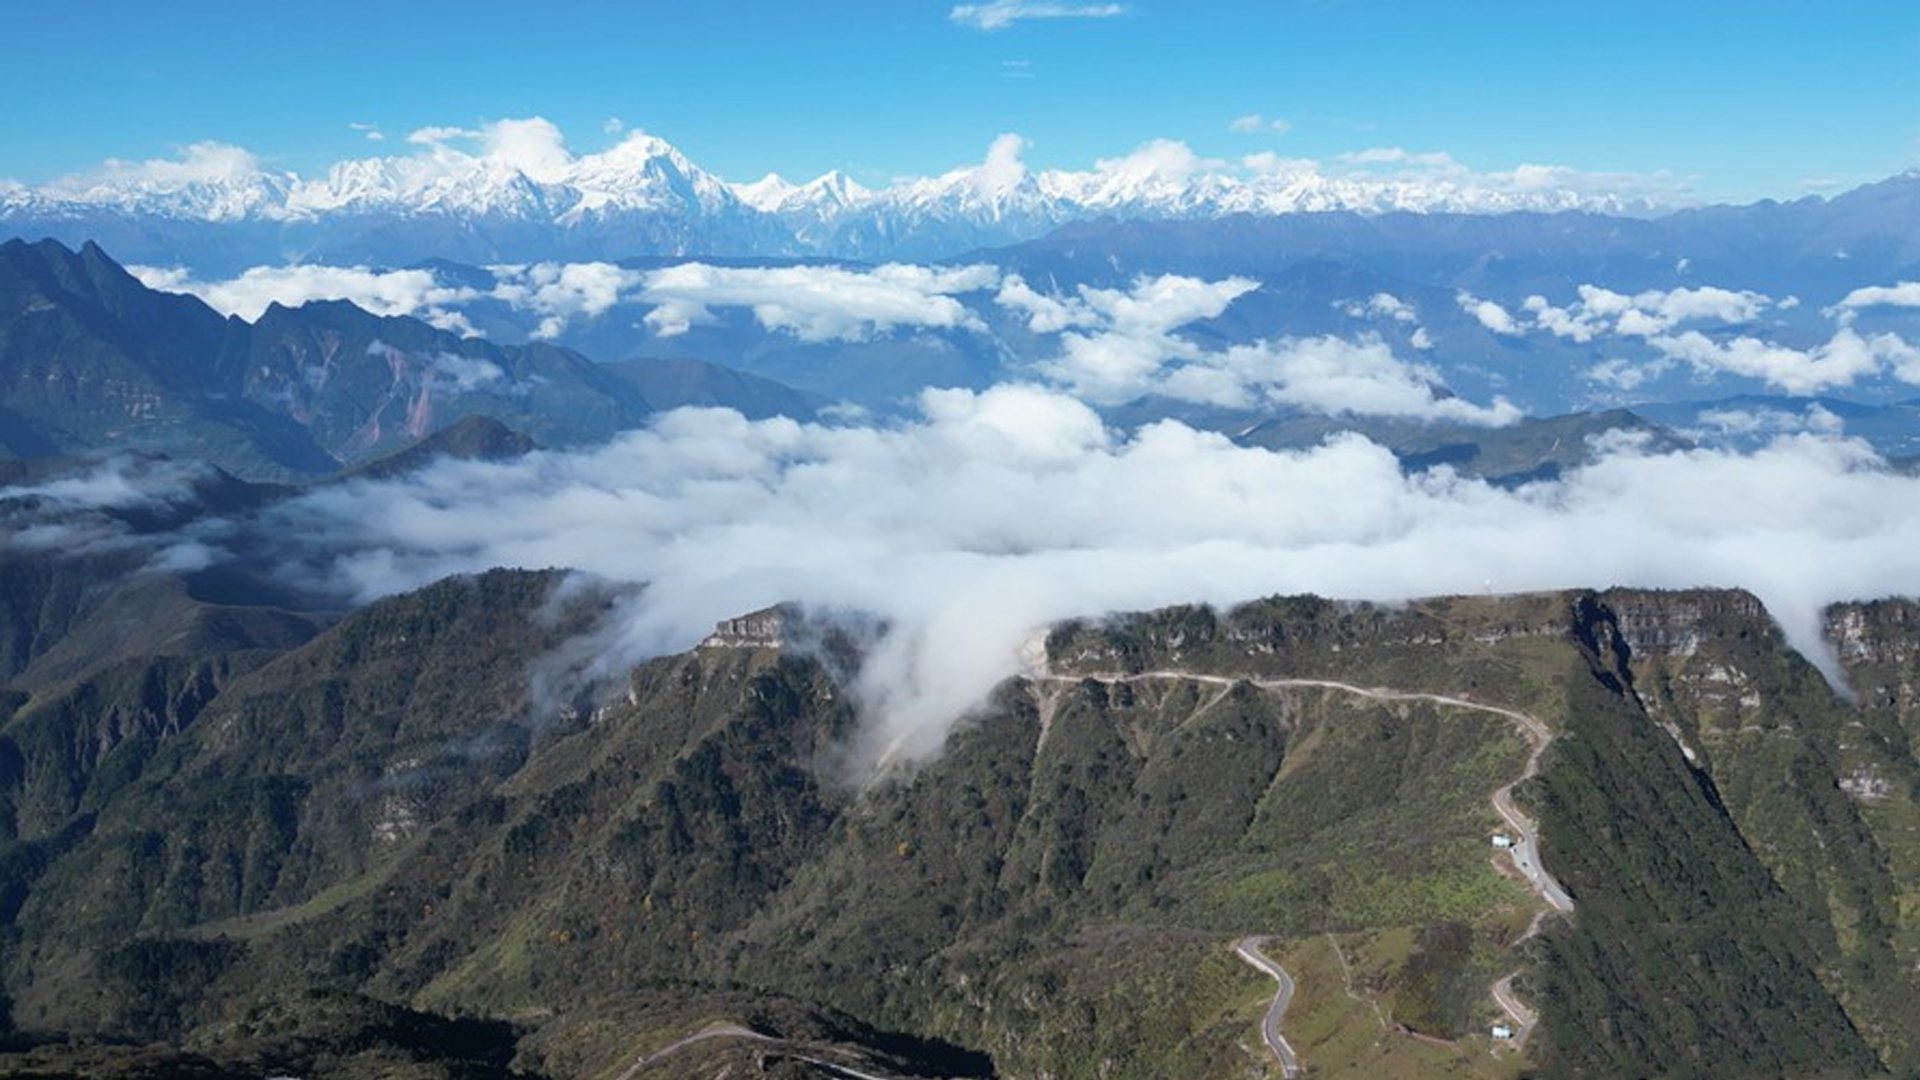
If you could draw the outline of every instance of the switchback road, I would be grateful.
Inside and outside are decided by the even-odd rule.
[[[1294,981],[1285,970],[1260,951],[1257,938],[1249,936],[1235,942],[1235,952],[1242,960],[1276,980],[1278,989],[1264,1017],[1262,1028],[1263,1040],[1280,1065],[1285,1079],[1296,1080],[1300,1070],[1297,1056],[1280,1031],[1280,1026],[1295,990]]]
[[[1228,687],[1242,683],[1264,690],[1312,688],[1332,690],[1380,701],[1417,701],[1497,715],[1513,722],[1532,747],[1522,774],[1491,794],[1492,808],[1514,833],[1509,853],[1517,870],[1552,911],[1567,915],[1575,909],[1573,900],[1540,862],[1538,825],[1511,802],[1513,788],[1538,774],[1541,759],[1554,738],[1550,729],[1536,717],[1516,710],[1446,695],[1360,686],[1332,680],[1289,678],[1262,679],[1161,670],[1138,673],[1094,673],[1066,676],[1035,670],[1027,676],[1035,682],[1074,683],[1085,681],[1116,683],[1162,680],[1183,680]],[[1239,956],[1282,981],[1284,995],[1275,997],[1278,1010],[1268,1011],[1269,1042],[1289,1078],[1297,1075],[1291,1048],[1282,1056],[1278,1027],[1282,996],[1291,999],[1292,982],[1278,966],[1256,960],[1257,948],[1249,955],[1253,937],[1236,944]],[[1538,1021],[1537,1015],[1512,996],[1511,985],[1518,971],[1502,976],[1490,990],[1496,1002],[1513,1021],[1515,1047],[1522,1047]],[[1542,918],[1536,917],[1516,944],[1537,932]]]

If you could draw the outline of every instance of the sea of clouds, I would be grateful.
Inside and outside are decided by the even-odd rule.
[[[1828,436],[1789,434],[1752,453],[1708,450],[1657,452],[1625,437],[1598,447],[1594,462],[1559,479],[1508,490],[1443,469],[1408,475],[1389,451],[1354,434],[1297,452],[1247,448],[1172,421],[1117,433],[1074,395],[1037,385],[1003,385],[984,391],[928,390],[913,419],[880,427],[746,420],[728,410],[678,410],[590,452],[542,452],[508,463],[444,462],[410,477],[318,489],[275,511],[271,527],[308,548],[307,568],[362,599],[405,591],[450,574],[501,566],[572,567],[613,581],[645,583],[603,645],[602,672],[696,644],[719,620],[783,602],[872,615],[884,627],[856,681],[870,756],[927,756],[995,683],[1018,672],[1021,646],[1055,620],[1185,602],[1232,604],[1275,592],[1391,602],[1429,595],[1616,585],[1746,587],[1764,600],[1800,651],[1831,669],[1819,613],[1834,600],[1920,593],[1920,480],[1890,472],[1863,444]]]
[[[657,328],[670,332],[712,317],[716,307],[746,307],[770,333],[845,342],[922,327],[975,332],[988,309],[1022,324],[1041,348],[1010,380],[984,390],[926,389],[899,419],[842,422],[750,421],[729,410],[675,410],[600,447],[496,463],[444,461],[412,476],[316,487],[252,523],[289,545],[284,572],[365,600],[495,566],[560,567],[640,585],[602,646],[602,673],[697,643],[719,620],[782,602],[867,614],[884,627],[856,680],[871,755],[927,756],[996,682],[1018,671],[1021,644],[1058,619],[1187,602],[1230,604],[1278,592],[1391,602],[1434,594],[1618,585],[1746,587],[1766,602],[1795,646],[1832,672],[1819,614],[1832,601],[1920,593],[1920,481],[1894,470],[1814,408],[1769,427],[1746,415],[1718,418],[1772,437],[1756,450],[1661,449],[1621,436],[1594,446],[1591,462],[1556,479],[1508,489],[1441,469],[1409,474],[1386,448],[1351,433],[1302,450],[1255,449],[1172,420],[1121,431],[1095,409],[1146,394],[1234,408],[1283,407],[1502,426],[1521,414],[1503,399],[1478,404],[1450,394],[1419,348],[1420,313],[1386,293],[1350,302],[1382,329],[1364,334],[1202,345],[1186,331],[1260,286],[1244,278],[1141,277],[1127,287],[1045,291],[993,267],[673,267],[651,270],[579,264],[496,269],[495,296],[560,321],[592,317],[628,297],[648,306]],[[1496,333],[1650,342],[1655,362],[1740,366],[1790,389],[1840,384],[1868,372],[1920,381],[1920,355],[1897,336],[1855,334],[1858,310],[1920,301],[1906,284],[1859,292],[1831,311],[1833,343],[1797,351],[1738,330],[1786,299],[1705,288],[1625,295],[1591,286],[1559,304],[1537,297],[1513,309],[1462,293],[1458,305]],[[370,291],[392,310],[455,311],[460,298],[429,277],[301,272],[212,284],[170,280],[236,310],[255,310],[273,289]],[[169,567],[219,559],[230,522],[178,536],[162,558]],[[105,481],[36,493],[47,502],[126,487]]]

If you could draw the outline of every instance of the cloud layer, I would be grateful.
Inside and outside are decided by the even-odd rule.
[[[1296,453],[1249,449],[1169,421],[1122,436],[1073,396],[1029,385],[1002,385],[986,391],[927,391],[915,420],[879,428],[746,420],[730,411],[680,410],[590,453],[540,453],[512,463],[447,462],[408,479],[325,488],[292,504],[269,526],[318,546],[306,561],[363,598],[411,588],[446,574],[500,565],[573,566],[616,581],[647,582],[606,658],[607,669],[696,643],[717,620],[783,601],[874,614],[887,625],[858,681],[868,732],[862,760],[934,754],[952,725],[998,680],[1015,672],[1021,643],[1055,619],[1192,601],[1231,603],[1278,591],[1390,601],[1430,594],[1610,585],[1747,587],[1760,594],[1800,648],[1818,657],[1818,611],[1834,599],[1920,592],[1920,481],[1889,473],[1859,444],[1807,435],[1784,437],[1749,455],[1703,451],[1654,454],[1628,440],[1604,446],[1598,462],[1554,482],[1508,491],[1441,471],[1407,476],[1387,450],[1353,435]]]
[[[1288,407],[1332,414],[1375,415],[1499,425],[1519,419],[1520,411],[1501,399],[1483,407],[1451,395],[1438,368],[1402,359],[1376,334],[1262,340],[1205,349],[1187,336],[1186,328],[1217,318],[1261,283],[1242,276],[1211,280],[1172,274],[1140,277],[1124,288],[1080,287],[1069,293],[1039,292],[1020,277],[987,265],[936,267],[893,264],[863,269],[834,266],[724,267],[692,262],[648,271],[597,262],[493,266],[490,289],[443,285],[427,270],[375,271],[362,267],[295,266],[253,269],[229,281],[198,282],[183,270],[137,267],[133,271],[152,287],[194,293],[224,313],[255,319],[273,302],[291,306],[317,299],[348,299],[382,315],[415,314],[444,329],[474,333],[462,306],[488,299],[533,315],[532,337],[550,339],[627,303],[644,309],[643,322],[661,339],[717,322],[720,309],[747,310],[763,330],[809,343],[857,343],[908,332],[992,333],[989,321],[1012,319],[1040,342],[1035,356],[1009,361],[1022,377],[1052,384],[1097,405],[1116,405],[1149,396],[1232,409]],[[1352,313],[1403,325],[1418,325],[1412,308],[1384,292],[1349,306]]]
[[[470,288],[443,285],[430,271],[422,269],[378,271],[356,266],[287,265],[255,267],[230,280],[200,281],[185,269],[136,266],[126,268],[148,288],[196,295],[220,313],[255,322],[274,302],[291,308],[318,300],[345,300],[381,316],[416,316],[440,328],[469,335],[473,329],[455,309],[484,295]]]
[[[1574,301],[1559,305],[1542,295],[1528,295],[1515,311],[1495,301],[1461,292],[1458,305],[1491,334],[1516,338],[1541,333],[1580,345],[1603,344],[1619,351],[1586,370],[1587,380],[1630,392],[1677,368],[1689,370],[1703,382],[1726,376],[1751,379],[1792,395],[1809,395],[1883,379],[1920,386],[1920,349],[1895,332],[1861,333],[1853,323],[1866,309],[1920,307],[1920,284],[1905,283],[1857,288],[1822,313],[1831,331],[1823,342],[1803,329],[1783,333],[1763,321],[1800,306],[1797,297],[1774,298],[1757,292],[1706,286],[1644,291],[1629,295],[1592,284],[1578,285]]]
[[[766,330],[786,332],[807,342],[860,341],[904,327],[932,329],[983,329],[979,321],[954,295],[993,289],[1000,277],[992,266],[973,266],[948,269],[888,264],[866,272],[832,267],[726,268],[690,263],[653,272],[645,277],[637,299],[655,306],[646,319],[663,337],[683,332],[692,326],[712,321],[712,307],[746,307]]]

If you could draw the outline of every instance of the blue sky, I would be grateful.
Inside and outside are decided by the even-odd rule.
[[[990,31],[953,18],[953,3],[924,0],[706,0],[432,4],[399,0],[264,4],[234,0],[24,2],[7,6],[9,58],[1,72],[0,176],[37,183],[115,158],[167,157],[202,139],[243,145],[270,167],[310,174],[343,157],[402,152],[412,129],[538,115],[556,121],[579,153],[609,145],[608,120],[652,131],[727,179],[750,180],[771,169],[800,180],[837,167],[871,184],[974,162],[999,132],[1026,135],[1032,166],[1082,168],[1156,138],[1181,139],[1202,154],[1232,160],[1260,151],[1325,160],[1376,146],[1444,152],[1478,170],[1551,163],[1599,172],[1676,173],[1706,198],[1786,197],[1874,180],[1920,164],[1920,6],[1882,3],[1520,3],[1509,0],[1271,0],[1261,3],[1028,3],[1029,7],[1119,9],[1103,17],[1027,18]],[[1260,131],[1230,131],[1232,120],[1258,114]],[[377,143],[351,124],[372,125],[389,138]]]

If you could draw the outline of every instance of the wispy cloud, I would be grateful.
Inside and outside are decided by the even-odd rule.
[[[1269,119],[1257,113],[1250,113],[1235,118],[1228,125],[1231,132],[1243,134],[1255,134],[1262,133],[1285,134],[1292,129],[1292,124],[1284,119]]]
[[[949,17],[953,22],[984,31],[1004,30],[1022,20],[1074,18],[1107,18],[1126,14],[1126,5],[1115,3],[1061,3],[1038,0],[993,0],[989,3],[957,5],[950,10]]]

